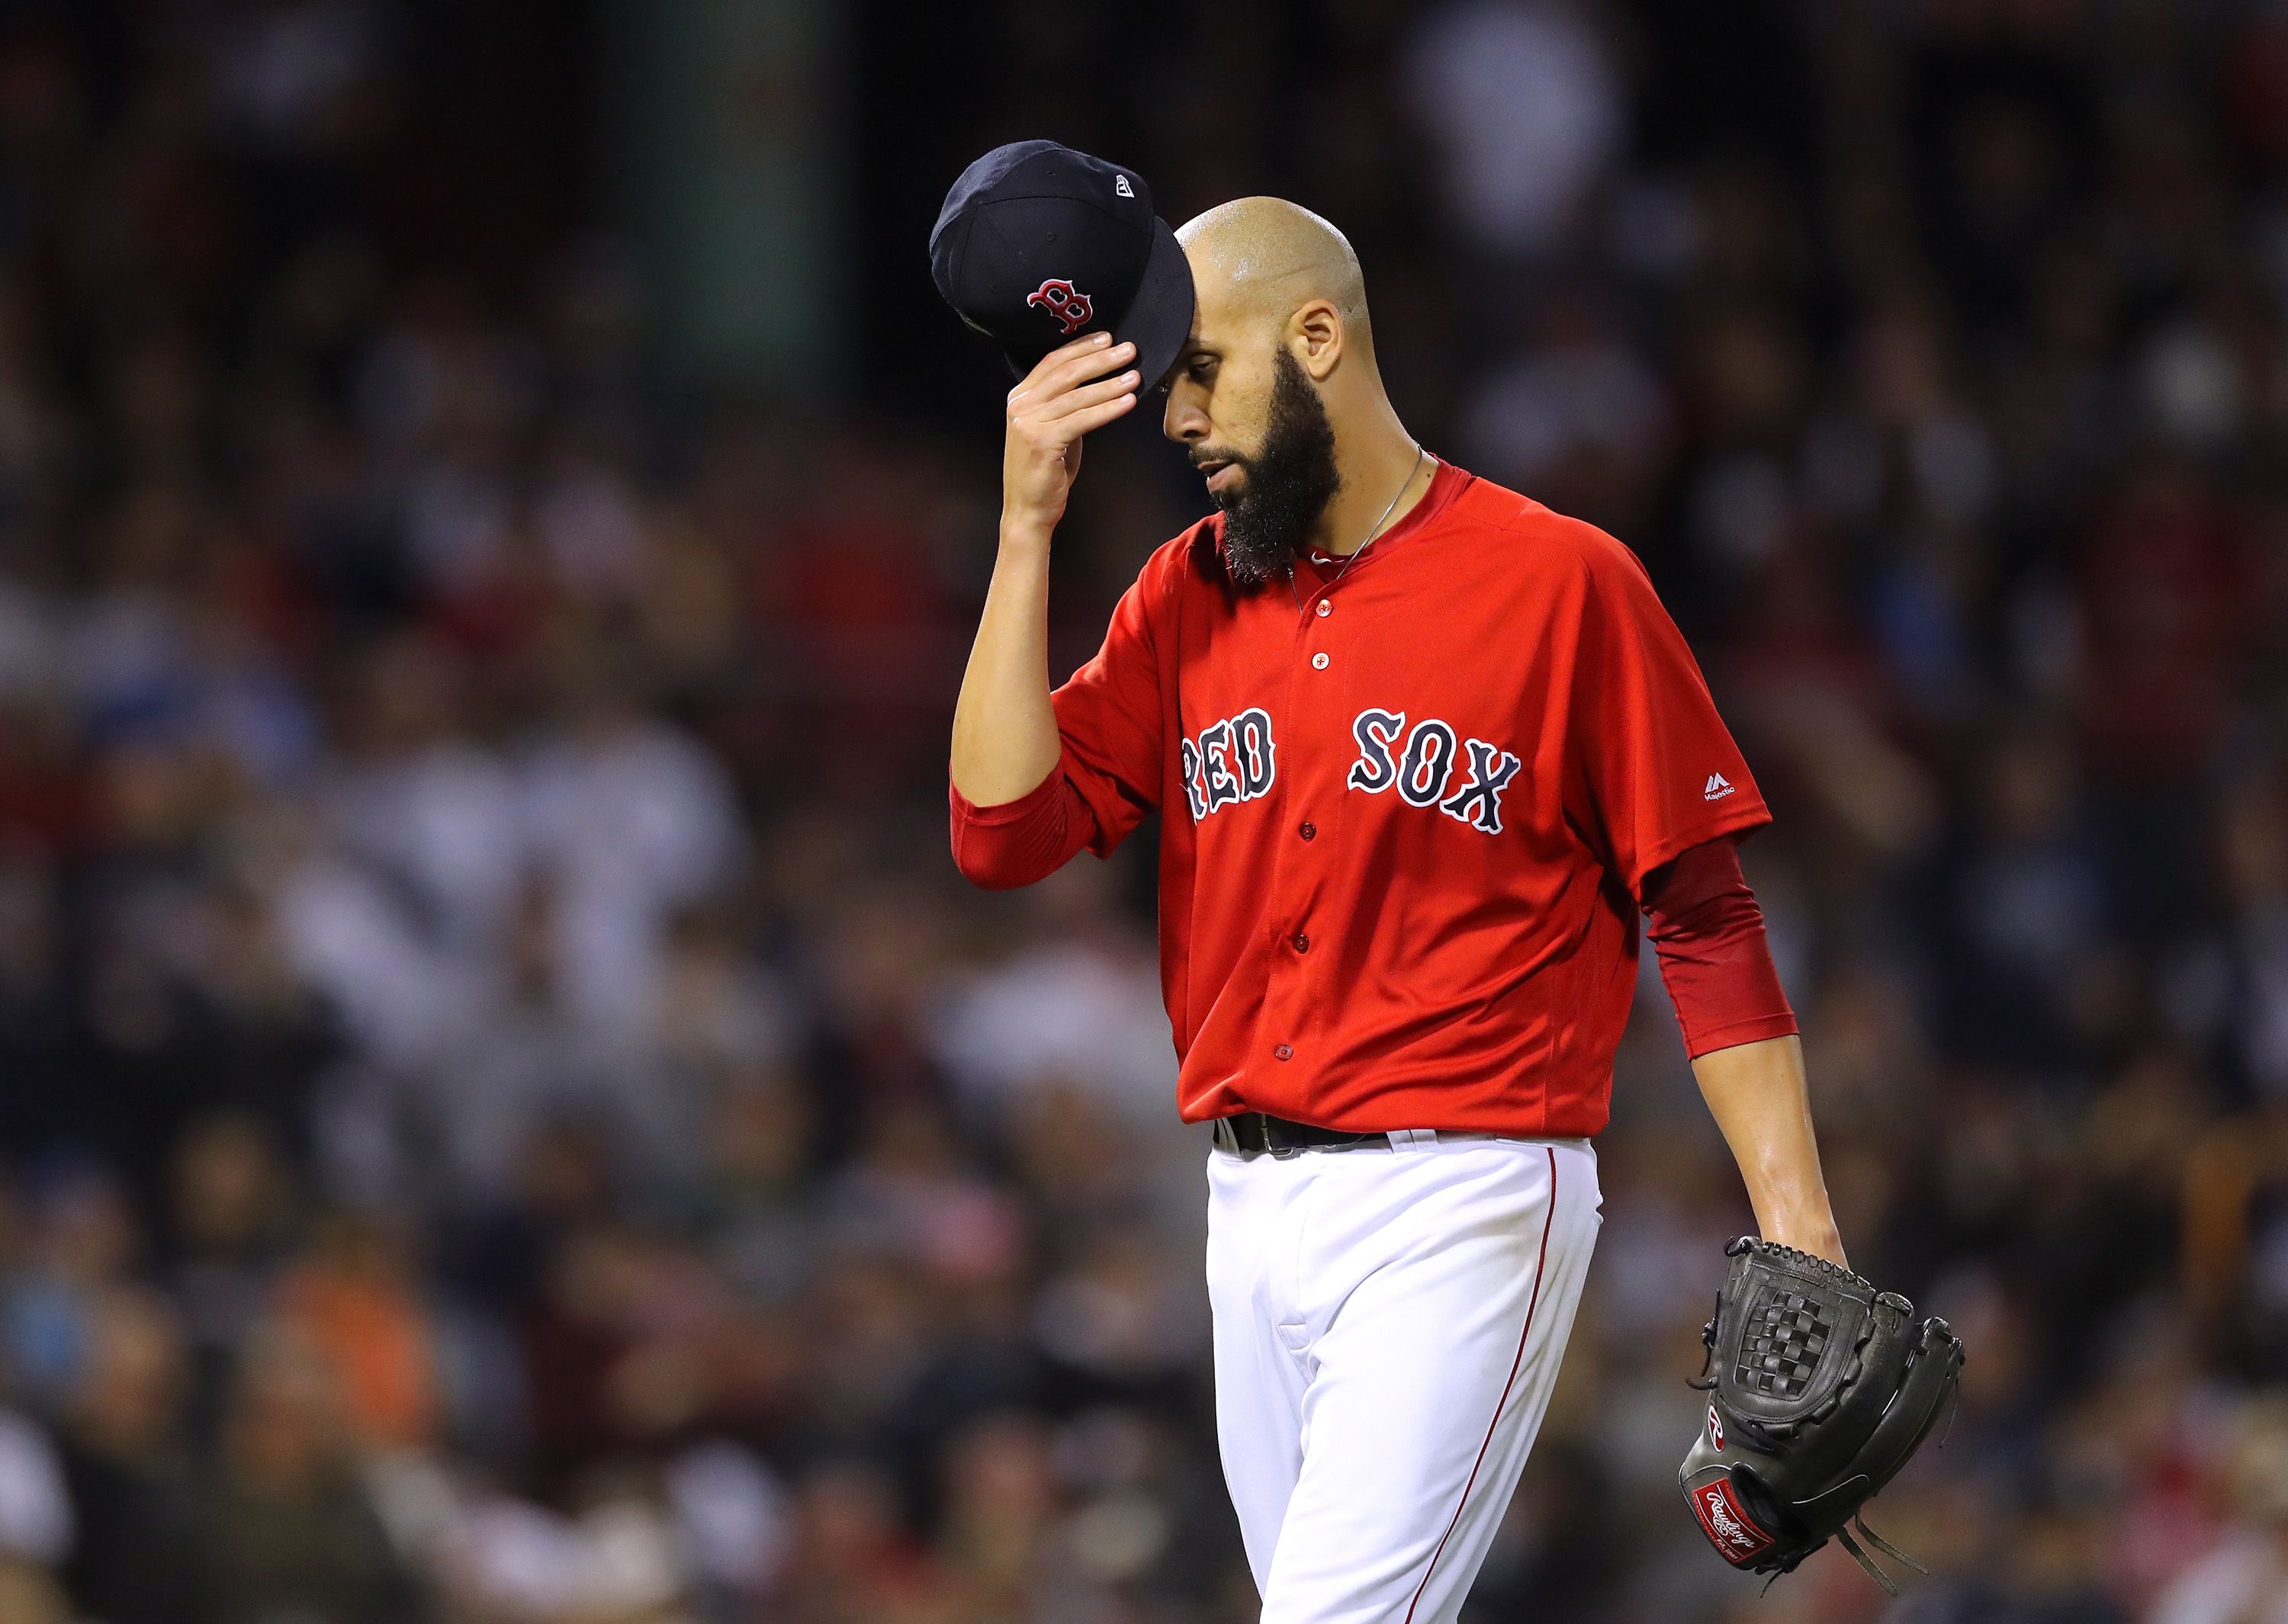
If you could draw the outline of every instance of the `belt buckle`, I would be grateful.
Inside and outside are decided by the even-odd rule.
[[[1292,1143],[1283,1145],[1277,1143],[1269,1113],[1259,1113],[1264,1148],[1275,1160],[1291,1160],[1312,1147],[1307,1144]]]

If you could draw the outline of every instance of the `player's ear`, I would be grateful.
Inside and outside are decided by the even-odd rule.
[[[1323,381],[1339,361],[1346,347],[1346,334],[1340,312],[1327,299],[1315,299],[1299,307],[1289,319],[1289,344],[1301,367],[1315,381]]]

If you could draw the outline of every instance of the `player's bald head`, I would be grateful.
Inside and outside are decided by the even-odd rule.
[[[1392,408],[1375,362],[1360,260],[1341,232],[1315,213],[1280,198],[1248,197],[1226,203],[1187,222],[1177,234],[1194,278],[1193,330],[1166,380],[1163,433],[1185,446],[1222,513],[1220,556],[1233,581],[1247,590],[1291,574],[1297,555],[1341,509],[1345,533],[1372,522],[1372,514],[1346,511],[1352,490],[1410,483],[1422,455]]]
[[[1284,199],[1259,196],[1227,202],[1188,221],[1177,233],[1191,267],[1202,315],[1228,321],[1283,322],[1307,304],[1322,299],[1333,306],[1362,350],[1370,346],[1363,281],[1357,256],[1342,233],[1322,217]]]

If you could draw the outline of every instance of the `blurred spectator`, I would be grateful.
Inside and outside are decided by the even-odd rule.
[[[225,1620],[292,1615],[343,1624],[402,1618],[409,1610],[405,1580],[355,1467],[333,1375],[314,1351],[282,1327],[267,1327],[250,1337],[224,1416],[216,1477],[200,1509],[202,1562],[210,1577],[213,1616]]]
[[[0,1410],[0,1562],[12,1561],[43,1568],[60,1564],[72,1549],[75,1534],[72,1509],[56,1451],[42,1427],[13,1411]]]
[[[2267,1401],[2252,1401],[2236,1430],[2228,1468],[2228,1484],[2234,1519],[2218,1547],[2183,1572],[2158,1598],[2149,1616],[2152,1624],[2276,1624],[2288,1614],[2288,1410],[2276,1396]]]
[[[199,1525],[203,1490],[184,1424],[188,1377],[179,1327],[163,1299],[123,1289],[105,1299],[95,1319],[93,1341],[82,1374],[63,1410],[62,1441],[76,1534],[64,1575],[74,1601],[84,1614],[116,1624],[155,1624],[185,1616],[198,1602],[185,1590],[203,1556]]]
[[[557,924],[567,998],[590,1021],[610,1026],[639,1019],[659,974],[659,952],[665,924],[676,909],[700,900],[728,877],[735,850],[735,814],[721,766],[681,733],[640,709],[632,651],[589,650],[566,676],[567,704],[560,724],[543,734],[520,776],[524,813],[538,860],[550,869],[561,902]]]
[[[369,1219],[342,1212],[322,1221],[307,1259],[281,1279],[276,1295],[280,1324],[293,1330],[330,1365],[352,1433],[362,1443],[383,1451],[425,1447],[433,1442],[437,1419],[431,1328],[422,1305],[411,1291],[402,1242]]]
[[[1443,147],[1448,169],[1440,178],[1460,226],[1486,250],[1522,257],[1558,248],[1572,221],[1572,211],[1621,140],[1624,119],[1618,84],[1602,44],[1580,12],[1554,0],[1467,0],[1434,12],[1413,41],[1408,67],[1416,107]]]

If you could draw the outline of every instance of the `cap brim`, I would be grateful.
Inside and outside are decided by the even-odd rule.
[[[1171,226],[1155,217],[1153,243],[1138,294],[1112,327],[1116,338],[1136,345],[1136,367],[1146,391],[1156,386],[1170,370],[1188,339],[1195,312],[1195,289],[1188,262]]]

